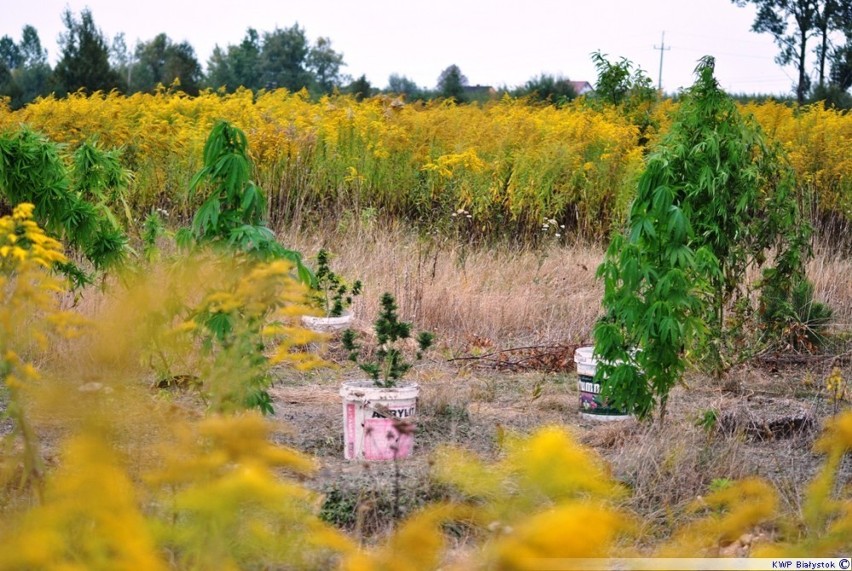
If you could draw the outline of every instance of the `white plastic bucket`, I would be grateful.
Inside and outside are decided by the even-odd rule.
[[[416,413],[416,404],[420,389],[416,383],[390,388],[376,387],[372,381],[353,381],[344,383],[339,393],[343,397],[344,455],[347,460],[391,460],[405,458],[411,455],[414,446],[413,419]]]
[[[600,396],[602,385],[594,381],[598,362],[594,355],[594,347],[588,346],[579,348],[575,352],[574,359],[576,366],[578,377],[579,405],[579,412],[582,417],[602,421],[625,420],[631,416],[622,411],[609,405]]]
[[[342,316],[332,317],[302,316],[301,320],[304,326],[316,332],[329,332],[336,331],[347,328],[353,320],[353,312],[345,311]]]

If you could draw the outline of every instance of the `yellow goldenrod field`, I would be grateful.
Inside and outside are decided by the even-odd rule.
[[[14,130],[23,123],[72,148],[94,138],[105,148],[122,147],[125,164],[135,173],[129,200],[137,213],[161,206],[187,216],[196,208],[185,197],[186,181],[197,171],[204,140],[215,120],[226,119],[247,132],[255,165],[255,179],[268,194],[270,221],[275,229],[294,222],[333,218],[368,208],[417,223],[446,224],[459,208],[471,214],[473,234],[487,236],[534,236],[543,222],[553,219],[566,226],[572,236],[588,239],[604,237],[623,218],[646,149],[667,127],[678,103],[667,100],[649,107],[643,132],[619,109],[587,105],[581,99],[559,109],[509,98],[480,105],[456,105],[446,102],[408,104],[399,98],[376,97],[359,102],[348,96],[325,97],[313,103],[304,93],[239,91],[233,94],[206,92],[195,98],[163,90],[155,94],[77,94],[64,99],[45,98],[16,111],[0,107],[0,131]],[[847,222],[852,216],[852,116],[814,104],[799,110],[775,102],[743,105],[742,111],[754,114],[767,133],[785,147],[799,179],[810,188],[816,216]]]

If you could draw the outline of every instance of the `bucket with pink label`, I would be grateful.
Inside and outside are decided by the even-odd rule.
[[[399,319],[395,300],[389,292],[380,296],[380,309],[374,328],[377,347],[370,358],[362,358],[360,348],[356,341],[356,333],[350,329],[344,331],[340,341],[349,354],[349,359],[355,362],[372,379],[345,382],[340,391],[343,401],[344,433],[344,456],[350,460],[397,460],[411,455],[414,443],[414,419],[419,388],[416,383],[402,383],[402,376],[413,366],[403,358],[407,349],[413,352],[416,360],[420,360],[427,349],[431,347],[434,337],[430,332],[420,332],[413,343],[408,343],[412,336],[412,325]]]
[[[344,383],[340,390],[340,394],[343,398],[344,438],[344,455],[347,460],[367,460],[372,461],[395,460],[409,457],[412,453],[414,444],[414,422],[419,388],[418,384],[407,384],[390,388],[378,387],[371,381],[353,381]]]

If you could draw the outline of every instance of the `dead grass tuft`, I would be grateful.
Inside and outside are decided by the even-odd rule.
[[[611,464],[614,476],[631,490],[628,506],[644,517],[653,532],[654,528],[671,528],[673,523],[686,517],[687,506],[696,498],[707,494],[713,482],[734,481],[756,473],[757,469],[739,441],[734,438],[713,438],[701,429],[679,423],[668,422],[663,425],[642,425],[629,435],[621,434],[614,428],[602,433],[612,448],[605,456]]]
[[[641,427],[637,421],[631,418],[623,421],[602,423],[592,426],[589,430],[585,432],[581,440],[583,444],[596,449],[606,449],[621,448],[632,442],[636,441],[639,435],[643,432]]]
[[[852,331],[852,258],[844,257],[835,250],[823,245],[818,245],[815,249],[815,255],[808,265],[807,272],[814,285],[814,299],[827,304],[833,309],[833,316],[832,323],[834,331]]]

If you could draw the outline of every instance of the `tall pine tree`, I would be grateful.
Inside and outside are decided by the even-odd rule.
[[[109,57],[109,45],[103,33],[96,27],[90,9],[84,9],[80,14],[79,20],[74,17],[70,10],[66,9],[62,17],[66,30],[60,37],[61,57],[54,71],[55,90],[60,96],[83,88],[90,92],[99,91],[108,91],[123,87],[119,73],[110,66]]]

